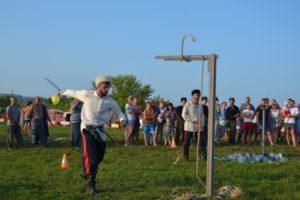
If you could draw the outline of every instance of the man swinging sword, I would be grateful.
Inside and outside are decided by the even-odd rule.
[[[81,176],[85,179],[87,184],[86,191],[87,193],[96,194],[100,192],[96,188],[96,176],[99,164],[100,164],[104,157],[106,146],[106,135],[104,125],[109,123],[112,117],[112,113],[116,114],[118,117],[122,126],[126,126],[126,117],[121,111],[116,101],[109,96],[107,94],[112,84],[111,78],[104,76],[100,76],[95,79],[96,90],[94,91],[82,90],[78,91],[72,90],[66,90],[59,93],[63,96],[67,96],[71,97],[76,98],[83,102],[83,105],[81,113],[81,131],[82,141],[83,163],[83,170]]]

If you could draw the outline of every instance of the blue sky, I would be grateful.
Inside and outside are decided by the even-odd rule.
[[[217,1],[185,0],[141,1],[135,0],[119,1],[115,0],[105,1],[63,1],[59,0],[43,1],[26,1],[0,0],[0,67],[1,71],[0,86],[0,93],[10,93],[13,89],[15,93],[31,96],[40,95],[48,98],[56,92],[42,77],[48,77],[58,84],[61,88],[90,89],[92,80],[98,75],[135,74],[143,83],[151,84],[156,93],[178,105],[180,97],[185,96],[190,97],[190,91],[195,88],[200,87],[200,62],[188,63],[158,61],[153,58],[157,55],[168,55],[179,54],[182,36],[187,33],[192,33],[198,38],[197,43],[186,40],[186,52],[190,54],[205,54],[216,53],[219,57],[217,64],[217,95],[222,100],[227,100],[230,96],[234,96],[239,104],[247,96],[251,96],[255,105],[261,97],[277,98],[280,103],[290,97],[300,101],[299,93],[300,89],[299,79],[300,65],[299,55],[300,49],[300,1],[294,0],[237,0]],[[208,87],[208,76],[206,72],[204,88]],[[203,94],[207,94],[206,88]]]

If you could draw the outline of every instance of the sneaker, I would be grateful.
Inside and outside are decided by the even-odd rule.
[[[87,180],[87,178],[88,178],[86,174],[82,173],[81,172],[80,176],[82,179]]]
[[[204,160],[208,159],[207,158],[207,155],[205,153],[201,153],[200,158]]]

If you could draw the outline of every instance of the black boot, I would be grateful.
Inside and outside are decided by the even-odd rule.
[[[87,183],[86,193],[88,193],[94,195],[99,193],[99,190],[96,189],[96,175],[87,175],[86,183]]]
[[[85,172],[81,172],[80,175],[80,177],[86,181],[85,185],[80,189],[81,194],[82,193],[85,193],[87,188],[88,188],[88,184],[89,186],[88,181],[88,176]]]
[[[205,153],[201,153],[201,154],[200,158],[206,161],[207,159],[207,154]]]
[[[184,152],[184,159],[185,161],[189,161],[189,153],[188,152]]]
[[[185,143],[184,147],[183,151],[184,149],[184,159],[185,161],[189,161],[189,145],[188,147]]]
[[[80,177],[85,180],[87,180],[88,176],[86,173],[82,172],[81,174],[80,172]]]

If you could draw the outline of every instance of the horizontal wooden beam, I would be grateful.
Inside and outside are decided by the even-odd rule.
[[[160,59],[168,61],[206,61],[210,59],[214,59],[214,54],[210,55],[183,55],[185,56],[179,55],[175,55],[171,56],[173,55],[167,56],[157,56],[154,58],[159,59]]]

